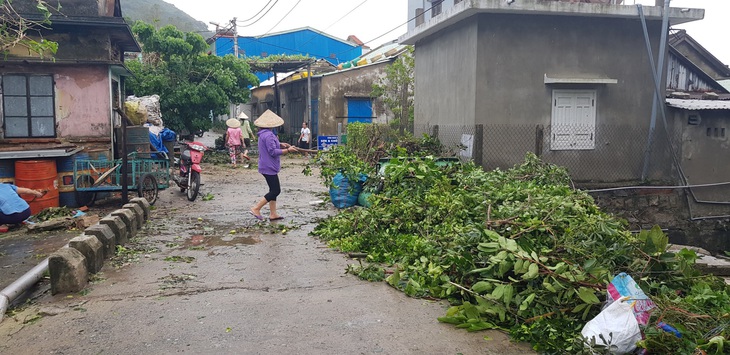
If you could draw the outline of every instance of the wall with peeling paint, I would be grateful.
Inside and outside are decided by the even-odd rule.
[[[372,85],[385,76],[385,69],[392,61],[386,61],[375,64],[327,74],[322,77],[321,90],[319,94],[319,135],[337,135],[337,123],[347,124],[347,119],[343,118],[348,116],[347,107],[347,97],[370,97],[372,90]],[[373,99],[373,115],[377,117],[372,123],[385,123],[394,116],[387,111],[381,99]]]
[[[385,77],[385,68],[393,62],[389,60],[365,66],[318,75],[312,76],[311,81],[311,97],[313,104],[317,103],[316,117],[312,116],[313,121],[310,125],[316,135],[336,135],[338,123],[347,124],[347,115],[348,97],[358,97],[365,98],[370,97],[372,90],[372,85]],[[303,120],[305,120],[307,83],[307,79],[292,80],[288,78],[279,83],[280,114],[285,122],[281,129],[282,134],[280,139],[291,139],[295,141]],[[253,116],[254,120],[267,109],[275,110],[275,97],[272,85],[251,89],[251,102],[254,108]],[[387,108],[381,99],[372,99],[374,123],[387,123],[395,116]]]
[[[87,139],[93,138],[94,140],[111,139],[111,125],[110,121],[111,113],[109,72],[106,65],[62,66],[24,65],[8,65],[0,69],[0,75],[15,73],[52,74],[54,78],[54,91],[56,127],[56,138],[60,141]]]
[[[57,133],[61,138],[80,137],[110,137],[111,133],[110,112],[110,86],[108,70],[103,66],[89,66],[82,68],[69,68],[65,67],[59,68],[54,76],[55,80],[56,111]]]

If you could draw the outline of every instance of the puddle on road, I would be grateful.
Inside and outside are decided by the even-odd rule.
[[[185,249],[194,248],[202,248],[204,249],[212,247],[224,246],[253,245],[262,241],[258,236],[224,236],[226,237],[216,236],[194,235],[185,240],[181,247]]]

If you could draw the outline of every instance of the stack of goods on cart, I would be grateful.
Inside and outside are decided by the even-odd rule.
[[[160,107],[160,97],[157,95],[151,95],[142,97],[130,96],[125,100],[125,107],[128,117],[133,124],[148,127],[149,131],[150,143],[157,153],[155,154],[157,158],[165,158],[169,154],[169,150],[165,143],[166,142],[174,143],[177,136],[175,132],[165,127],[161,116]]]

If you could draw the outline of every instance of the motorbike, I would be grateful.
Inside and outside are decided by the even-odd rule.
[[[173,174],[173,179],[177,184],[182,192],[186,194],[189,201],[194,201],[198,196],[200,185],[200,177],[201,169],[200,164],[203,158],[205,151],[210,149],[200,142],[195,141],[191,142],[184,142],[185,147],[181,153],[180,158],[178,163],[179,167],[179,174]]]

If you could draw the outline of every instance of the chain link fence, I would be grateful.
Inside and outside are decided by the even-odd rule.
[[[416,125],[413,132],[417,137],[425,133],[437,137],[445,147],[447,155],[459,157],[465,160],[471,160],[489,170],[497,168],[506,169],[522,162],[528,152],[534,153],[547,162],[567,168],[573,180],[584,185],[599,185],[647,182],[658,184],[675,184],[680,180],[675,159],[681,139],[681,132],[664,129],[660,124],[655,130],[650,143],[648,128],[620,125],[568,126],[501,124],[497,125]]]

